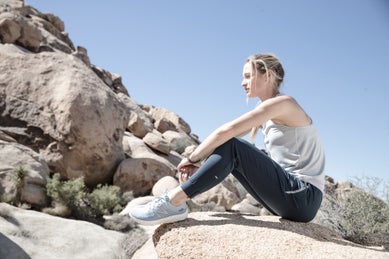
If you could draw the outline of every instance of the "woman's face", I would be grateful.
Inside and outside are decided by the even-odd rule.
[[[244,89],[246,92],[247,97],[250,98],[259,97],[260,93],[265,86],[265,79],[264,75],[263,75],[257,71],[254,71],[254,73],[252,76],[252,66],[249,62],[244,65],[243,70],[243,80],[241,84]]]

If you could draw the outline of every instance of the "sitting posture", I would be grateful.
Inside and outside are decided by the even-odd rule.
[[[279,89],[284,77],[284,70],[278,59],[273,54],[258,54],[248,58],[244,64],[242,85],[248,98],[259,98],[261,103],[252,110],[218,128],[212,133],[186,158],[181,161],[177,168],[181,185],[147,204],[134,207],[130,212],[130,216],[139,223],[149,225],[173,222],[183,220],[188,216],[186,201],[222,182],[231,173],[236,177],[248,192],[266,208],[274,214],[293,221],[308,222],[314,218],[321,204],[324,185],[324,174],[325,158],[320,139],[311,119],[293,97],[280,93]],[[259,128],[263,133],[267,154],[258,149],[251,143],[240,138],[251,131],[251,140],[256,134]]]

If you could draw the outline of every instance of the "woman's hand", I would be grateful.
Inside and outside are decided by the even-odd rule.
[[[183,159],[177,167],[178,171],[178,178],[180,183],[182,183],[186,181],[196,172],[199,167],[199,165],[197,164],[191,164],[186,158],[184,159]]]

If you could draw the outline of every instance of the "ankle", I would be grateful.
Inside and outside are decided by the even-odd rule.
[[[180,186],[177,187],[168,192],[168,196],[171,204],[174,206],[178,206],[182,204],[188,200],[190,200],[189,199],[185,193],[181,188]]]

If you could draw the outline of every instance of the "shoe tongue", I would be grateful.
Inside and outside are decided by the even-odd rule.
[[[168,196],[167,192],[164,192],[162,196],[160,197],[162,198],[166,201],[170,202],[169,196]]]
[[[165,198],[161,196],[162,197],[157,197],[150,203],[149,210],[151,210],[151,211],[161,206],[162,203],[163,205]]]

